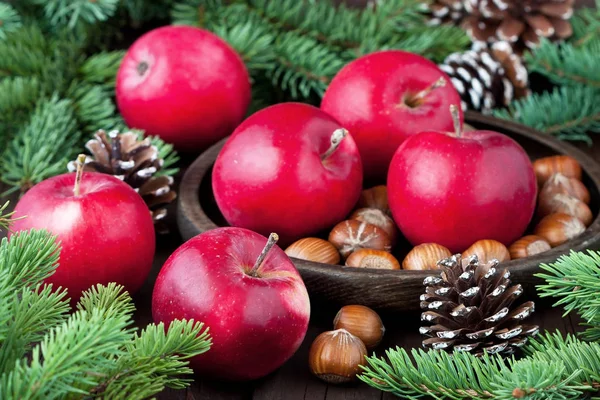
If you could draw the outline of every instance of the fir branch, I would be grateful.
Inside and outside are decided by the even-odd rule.
[[[10,201],[6,201],[1,207],[0,205],[0,230],[4,229],[5,230],[9,230],[11,225],[14,220],[25,218],[25,216],[24,216],[17,218],[13,218],[13,216],[15,212],[13,211],[9,212],[5,212],[10,204]]]
[[[79,73],[81,76],[82,80],[89,84],[101,85],[105,89],[114,90],[116,75],[124,55],[126,51],[114,51],[110,52],[103,52],[92,55],[79,67]]]
[[[596,0],[595,7],[583,7],[578,10],[570,20],[573,30],[573,34],[569,41],[576,47],[584,47],[591,41],[598,38],[600,35],[600,0]]]
[[[33,24],[26,24],[8,36],[6,40],[0,41],[0,77],[7,76],[32,76],[42,74],[46,66],[49,55],[50,45],[41,29],[37,26]]]
[[[577,48],[570,44],[565,43],[559,44],[554,43],[547,40],[543,40],[533,53],[526,54],[525,59],[528,65],[529,72],[537,72],[545,76],[558,85],[582,85],[600,88],[600,65],[597,61],[597,55],[600,51],[600,39],[595,39],[588,47],[582,48]]]
[[[45,332],[61,324],[66,318],[67,313],[70,309],[66,290],[53,290],[52,285],[44,285],[39,284],[34,288],[24,288],[19,292],[13,292],[8,298],[3,296],[6,301],[3,303],[4,311],[11,316],[0,326],[0,374],[4,373],[13,368],[16,361],[23,357],[31,348],[32,344],[36,343],[44,337]]]
[[[523,349],[524,353],[529,357],[544,362],[550,362],[554,360],[561,360],[565,368],[565,373],[569,375],[577,373],[581,385],[593,387],[596,391],[600,386],[600,343],[590,343],[582,341],[570,334],[565,337],[558,331],[554,333],[547,332],[532,339]]]
[[[126,346],[127,353],[120,358],[115,369],[107,379],[91,391],[94,395],[101,395],[108,398],[115,398],[119,396],[124,396],[128,398],[146,398],[168,387],[176,389],[186,388],[192,380],[181,377],[194,373],[187,365],[187,359],[206,352],[210,347],[211,341],[208,335],[208,329],[203,330],[203,324],[192,321],[184,321],[174,320],[166,331],[163,323],[149,326],[139,334],[135,334],[133,341]],[[141,381],[152,381],[152,386],[137,384]]]
[[[554,135],[561,139],[584,141],[591,144],[588,132],[596,133],[600,131],[600,89],[578,85],[560,87],[549,93],[534,94],[512,103],[508,109],[498,109],[493,112],[496,117],[513,120],[529,126],[546,133]]]
[[[73,105],[79,128],[85,136],[90,136],[99,129],[112,130],[121,124],[122,120],[109,93],[100,86],[74,82],[66,94],[67,97],[73,100]]]
[[[10,242],[6,237],[0,243],[0,289],[7,288],[11,292],[16,292],[26,288],[30,288],[38,285],[45,279],[53,274],[57,266],[59,255],[59,244],[56,243],[56,238],[45,231],[30,230],[17,232],[11,236]]]
[[[577,380],[582,371],[569,372],[560,359],[549,360],[532,358],[520,360],[509,359],[505,362],[499,355],[490,356],[486,354],[479,358],[469,353],[459,352],[452,354],[435,350],[426,351],[420,350],[413,350],[410,355],[402,348],[386,351],[387,358],[367,357],[368,364],[364,373],[359,376],[361,380],[378,389],[392,393],[397,396],[412,399],[428,396],[437,399],[447,398],[454,399],[506,399],[523,398],[536,399],[559,398],[569,399],[580,398],[584,391],[592,388]]]
[[[541,264],[540,268],[546,272],[535,275],[545,280],[545,284],[536,286],[540,297],[554,297],[558,299],[554,305],[565,307],[565,314],[575,311],[585,320],[587,325],[591,327],[586,333],[586,338],[595,340],[600,339],[600,300],[597,295],[600,288],[600,252],[590,251],[586,253],[571,251],[570,255],[562,255],[556,262],[549,264]]]
[[[97,285],[93,286],[84,292],[80,298],[76,306],[78,311],[85,311],[90,312],[97,308],[105,311],[105,316],[118,315],[131,316],[136,309],[128,293],[121,285],[112,282],[107,285]]]
[[[60,100],[57,95],[38,104],[29,121],[19,132],[9,144],[2,157],[4,162],[0,164],[0,174],[3,181],[14,187],[8,192],[20,189],[25,191],[35,184],[49,177],[57,175],[66,171],[66,165],[76,152],[81,135],[77,128],[72,102],[64,99]]]
[[[40,344],[32,350],[32,360],[29,365],[24,361],[19,362],[11,372],[0,377],[0,398],[9,399],[33,398],[38,399],[58,399],[77,394],[82,395],[86,393],[85,389],[96,386],[104,375],[103,371],[110,370],[115,358],[124,354],[121,344],[131,339],[132,330],[127,328],[131,321],[125,314],[105,318],[104,310],[97,308],[90,312],[86,311],[79,311],[72,315],[65,323],[51,330]]]
[[[17,77],[19,76],[0,79],[0,120],[7,119],[6,115],[11,114],[23,109],[32,109],[34,104],[39,98],[41,88],[39,81],[36,77]]]
[[[5,40],[8,34],[17,30],[22,26],[22,22],[20,17],[16,10],[9,4],[0,1],[0,40]]]
[[[267,71],[267,75],[275,85],[290,92],[292,98],[309,97],[313,93],[322,96],[331,80],[335,75],[345,64],[344,60],[325,46],[313,39],[289,32],[280,35],[275,39],[274,48],[277,61],[275,68]]]
[[[276,57],[272,46],[275,38],[271,30],[258,18],[254,15],[237,11],[233,13],[245,17],[243,21],[237,21],[233,18],[229,18],[228,14],[220,15],[222,23],[214,25],[212,29],[219,36],[226,41],[241,55],[243,60],[251,75],[254,77],[273,67]],[[240,9],[238,8],[227,8],[228,11]]]
[[[168,11],[172,5],[173,0],[155,0],[151,1],[143,0],[121,0],[119,6],[125,9],[131,20],[134,27],[140,26],[142,22],[157,19],[162,20],[168,18]]]
[[[32,0],[33,3],[43,6],[44,14],[51,24],[56,25],[65,25],[72,29],[76,27],[79,22],[84,21],[91,24],[100,21],[105,21],[115,13],[119,0],[96,0],[92,1],[86,0]]]

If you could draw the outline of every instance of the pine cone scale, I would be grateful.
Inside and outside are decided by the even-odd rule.
[[[510,272],[506,269],[498,269],[498,261],[480,265],[476,257],[464,259],[457,255],[448,259],[440,261],[439,265],[443,270],[440,275],[441,279],[426,278],[423,282],[427,286],[426,293],[437,293],[435,301],[426,294],[422,299],[421,305],[424,310],[421,317],[422,321],[433,325],[420,327],[420,333],[428,337],[423,342],[423,347],[453,351],[467,351],[478,355],[490,353],[513,354],[516,349],[524,344],[530,336],[537,334],[539,327],[532,325],[524,325],[522,321],[534,311],[533,302],[526,302],[511,310],[513,302],[523,293],[521,285],[510,285]],[[455,299],[449,300],[453,294]]]
[[[146,138],[140,140],[139,136],[133,132],[120,133],[114,130],[107,133],[101,129],[95,134],[93,139],[86,143],[86,148],[91,152],[91,157],[87,157],[84,166],[84,171],[93,171],[112,175],[128,184],[140,194],[146,203],[155,222],[165,217],[167,213],[165,207],[176,198],[176,194],[171,188],[173,181],[172,177],[160,176],[156,177],[155,174],[161,169],[163,161],[159,156],[157,148],[151,144],[150,139]],[[68,168],[72,171],[76,169],[75,163],[70,161]]]

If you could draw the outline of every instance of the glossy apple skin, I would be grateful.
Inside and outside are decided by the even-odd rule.
[[[168,323],[174,319],[192,319],[205,323],[212,338],[212,345],[209,351],[192,359],[190,363],[197,373],[224,380],[251,380],[265,376],[279,367],[295,353],[304,339],[308,326],[310,311],[309,297],[301,277],[287,255],[276,245],[271,249],[259,270],[259,278],[248,275],[268,239],[247,229],[227,227],[214,229],[198,235],[182,245],[169,257],[159,273],[154,289],[152,301],[152,313],[155,321]]]
[[[266,236],[271,232],[279,233],[281,244],[289,244],[293,241],[332,226],[345,218],[357,202],[360,195],[362,182],[362,165],[356,145],[349,135],[345,137],[335,152],[326,161],[321,161],[321,157],[330,146],[331,134],[342,126],[331,117],[316,107],[299,103],[282,103],[259,111],[244,121],[229,138],[216,160],[212,175],[212,185],[217,205],[230,225],[250,229]]]
[[[320,107],[335,118],[350,132],[357,144],[362,158],[365,179],[371,182],[380,183],[385,181],[390,162],[396,150],[408,137],[425,130],[452,131],[453,122],[448,110],[451,104],[460,105],[460,96],[445,73],[432,62],[421,56],[400,50],[389,50],[376,52],[363,56],[342,68],[332,81],[325,93]],[[403,99],[423,90],[443,76],[448,80],[445,86],[432,91],[418,107],[412,108],[406,105]]]
[[[119,110],[128,126],[145,130],[147,134],[160,136],[164,140],[175,145],[178,150],[186,152],[198,152],[231,133],[244,117],[250,101],[251,90],[249,75],[241,58],[227,43],[212,33],[195,27],[177,26],[168,26],[152,30],[142,36],[129,48],[119,69],[116,80],[116,98]],[[138,68],[143,61],[149,66],[142,75]]]
[[[50,178],[32,187],[19,201],[15,209],[15,217],[27,216],[14,222],[12,226],[13,231],[32,229],[45,229],[57,236],[61,246],[59,265],[56,272],[45,281],[68,289],[69,296],[74,302],[80,297],[81,292],[98,283],[105,284],[116,282],[123,285],[128,292],[134,293],[141,287],[148,275],[152,265],[155,249],[155,238],[154,225],[149,210],[141,197],[130,186],[110,175],[91,172],[83,172],[79,196],[74,196],[73,191],[75,173],[65,174]]]
[[[398,149],[392,160],[388,176],[388,199],[394,219],[405,236],[413,245],[430,242],[446,246],[453,252],[462,252],[479,239],[493,239],[509,245],[521,236],[528,226],[535,208],[537,185],[532,165],[525,151],[514,140],[500,133],[489,131],[467,131],[459,139],[453,134],[434,132],[424,132],[407,139]]]

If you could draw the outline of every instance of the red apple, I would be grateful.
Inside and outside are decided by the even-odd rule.
[[[212,184],[216,202],[223,215],[230,225],[251,229],[264,235],[277,231],[285,244],[332,226],[347,216],[360,196],[362,180],[362,167],[359,153],[353,140],[337,121],[316,107],[299,103],[282,103],[259,111],[244,121],[230,137],[216,160],[212,176]]]
[[[251,91],[249,75],[241,58],[227,43],[212,33],[198,28],[183,26],[166,26],[151,31],[138,38],[127,52],[119,69],[116,80],[116,98],[120,112],[128,126],[145,130],[147,134],[160,136],[165,141],[174,144],[179,151],[199,151],[231,133],[244,117],[249,104]]]
[[[76,173],[63,174],[46,180],[34,186],[20,199],[15,209],[15,218],[26,216],[14,222],[11,230],[44,229],[56,235],[62,246],[57,271],[45,281],[66,288],[72,300],[76,301],[84,290],[98,283],[105,284],[116,282],[123,285],[130,293],[134,293],[142,286],[152,266],[155,248],[155,237],[153,220],[145,202],[129,185],[110,175],[85,171],[81,176],[77,194],[75,187]]]
[[[249,380],[263,377],[278,368],[296,352],[305,337],[310,315],[310,306],[308,294],[301,278],[288,256],[276,245],[277,235],[272,233],[268,239],[252,231],[240,228],[227,227],[210,230],[191,239],[178,248],[167,260],[157,277],[152,300],[152,313],[155,321],[168,323],[174,319],[192,319],[203,322],[208,326],[212,341],[211,350],[192,359],[191,364],[195,372],[226,380]]]
[[[368,54],[346,65],[332,80],[322,100],[321,108],[339,121],[350,133],[356,142],[362,158],[365,178],[372,182],[384,182],[389,165],[395,151],[402,142],[411,136],[425,130],[452,130],[453,125],[452,120],[447,111],[450,104],[460,104],[460,96],[445,73],[432,62],[421,56],[400,50],[390,50]]]
[[[430,242],[445,246],[454,252],[462,252],[479,239],[493,239],[508,245],[520,237],[526,229],[532,217],[536,203],[537,185],[531,161],[522,147],[510,138],[497,132],[482,130],[461,132],[455,106],[456,129],[455,133],[428,131],[412,136],[399,147],[392,160],[388,176],[388,200],[394,219],[405,236],[413,245]]]

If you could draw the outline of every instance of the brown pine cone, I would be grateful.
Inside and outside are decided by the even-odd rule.
[[[490,113],[491,109],[508,106],[513,99],[521,98],[529,93],[528,80],[528,73],[522,61],[521,57],[514,53],[509,43],[505,42],[496,42],[488,47],[480,44],[473,46],[472,50],[459,53],[454,53],[448,56],[440,67],[450,78],[453,84],[461,96],[463,110],[472,110],[479,111],[485,114]]]
[[[524,293],[521,285],[511,285],[509,278],[510,274],[507,269],[498,269],[498,260],[493,260],[486,264],[480,264],[476,255],[464,260],[459,254],[443,260],[437,264],[444,270],[439,276],[431,276],[425,279],[426,293],[421,296],[421,308],[427,311],[422,313],[421,320],[435,325],[420,327],[420,333],[429,337],[423,341],[423,347],[428,348],[470,352],[476,355],[499,353],[505,355],[511,354],[526,343],[529,337],[538,333],[539,327],[535,325],[527,325],[522,322],[534,312],[534,303],[530,301],[514,307],[512,303]]]
[[[459,25],[464,18],[466,17],[467,13],[462,0],[433,0],[433,1],[423,4],[424,11],[429,15],[429,23],[432,25],[448,24]]]
[[[488,43],[499,41],[506,41],[512,44],[519,53],[528,48],[535,48],[542,37],[557,40],[568,38],[572,33],[572,28],[569,20],[573,14],[573,8],[574,0],[463,0],[464,6],[469,15],[463,20],[463,25],[473,40]]]
[[[93,155],[87,156],[84,166],[84,170],[109,174],[118,178],[128,184],[140,194],[146,203],[156,224],[167,215],[166,206],[177,197],[175,192],[171,187],[173,183],[173,178],[169,176],[154,176],[162,167],[163,161],[159,156],[158,149],[152,145],[149,138],[139,140],[138,135],[133,132],[120,133],[115,130],[106,133],[103,129],[95,133],[95,138],[88,141],[85,146]],[[70,171],[76,171],[76,161],[72,161],[67,165]]]

